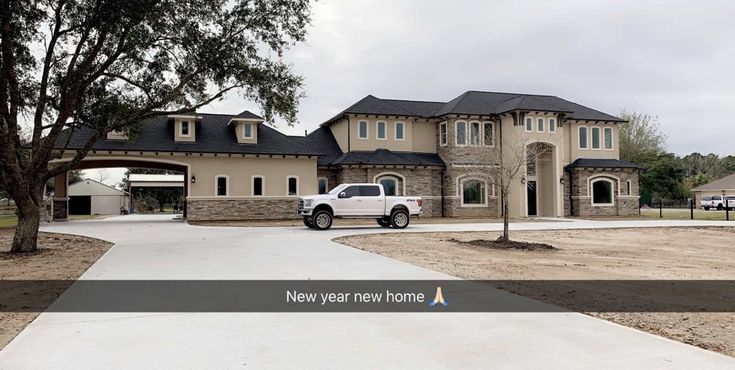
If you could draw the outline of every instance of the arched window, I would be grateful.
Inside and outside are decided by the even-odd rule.
[[[228,196],[229,194],[229,185],[228,176],[224,175],[217,175],[215,181],[215,194],[218,196]]]
[[[596,179],[592,181],[590,186],[592,194],[592,205],[599,206],[606,206],[613,205],[614,199],[614,184],[612,180],[608,179],[600,178],[602,179]]]
[[[484,180],[474,179],[466,179],[461,182],[461,192],[462,206],[484,206],[487,204],[486,189],[486,183]]]
[[[587,149],[588,147],[588,128],[585,126],[580,126],[578,129],[578,144],[579,149]]]
[[[252,196],[263,196],[264,194],[264,177],[262,176],[253,176],[252,179],[251,188]]]
[[[384,190],[386,196],[394,196],[398,195],[399,190],[398,188],[399,182],[397,178],[390,176],[385,176],[378,178],[377,182],[383,186]]]
[[[298,177],[294,176],[288,176],[287,179],[287,195],[291,196],[295,196],[298,195]]]

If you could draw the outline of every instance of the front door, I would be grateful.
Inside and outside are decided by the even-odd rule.
[[[527,182],[527,212],[528,216],[537,216],[538,211],[537,210],[537,181],[532,180]]]

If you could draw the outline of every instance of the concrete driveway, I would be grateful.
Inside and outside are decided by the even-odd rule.
[[[43,313],[0,352],[0,369],[98,369],[121,368],[189,369],[276,368],[389,368],[578,369],[734,369],[735,359],[576,313],[452,313],[420,314],[316,313]],[[342,235],[386,231],[377,227],[340,228],[321,233],[303,228],[220,228],[191,226],[164,216],[123,216],[100,220],[47,225],[45,231],[83,234],[117,243],[81,277],[90,279],[447,279],[446,275],[330,242],[331,238]],[[654,221],[575,221],[514,224],[514,229],[541,229],[697,225],[734,225],[722,222]],[[415,225],[406,231],[498,230],[501,224],[454,224],[450,225]]]

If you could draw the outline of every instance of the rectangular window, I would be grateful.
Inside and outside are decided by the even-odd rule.
[[[600,149],[600,128],[598,127],[592,127],[591,129],[591,133],[592,149]]]
[[[607,127],[609,128],[604,128],[604,148],[609,150],[614,148],[613,147],[613,141],[612,134],[613,136],[612,128]]]
[[[632,195],[632,182],[631,180],[627,180],[626,184],[627,190],[627,195]]]
[[[376,123],[377,127],[376,134],[376,138],[379,140],[386,140],[386,122],[382,121],[379,121]]]
[[[587,149],[588,147],[588,142],[587,144],[588,139],[587,128],[583,126],[578,128],[578,132],[579,148],[582,149]]]
[[[484,132],[483,130],[484,136],[484,145],[489,146],[493,146],[494,144],[494,124],[491,122],[485,122],[484,125]]]
[[[180,126],[180,136],[189,136],[189,122],[187,121],[181,121]]]
[[[554,118],[550,118],[549,121],[549,132],[555,132],[556,126],[556,120]]]
[[[318,181],[318,194],[324,194],[328,192],[328,182],[327,178],[319,178]]]
[[[466,145],[467,141],[466,128],[466,122],[461,121],[457,121],[456,124],[456,145]]]
[[[537,130],[540,132],[544,132],[545,130],[545,125],[544,118],[537,118]]]
[[[447,124],[446,122],[442,122],[439,127],[440,145],[443,146],[447,145]]]
[[[217,178],[217,187],[216,192],[217,190],[217,196],[227,196],[227,178],[222,176],[218,177]]]
[[[405,139],[404,124],[405,123],[400,122],[396,122],[395,125],[395,140],[401,141]]]
[[[298,195],[298,179],[295,177],[289,177],[287,182],[288,188],[288,195],[290,196],[294,195]]]
[[[367,139],[368,137],[368,122],[366,121],[359,121],[358,124],[358,138],[361,139]]]
[[[479,145],[480,135],[480,123],[478,122],[474,122],[470,123],[470,145],[476,146]]]
[[[533,130],[533,119],[529,117],[527,119],[526,117],[525,130],[528,132],[532,132]]]
[[[243,126],[243,137],[249,139],[253,137],[253,132],[252,123],[244,123]]]
[[[263,178],[261,177],[254,177],[253,180],[253,186],[252,195],[255,196],[263,196]]]

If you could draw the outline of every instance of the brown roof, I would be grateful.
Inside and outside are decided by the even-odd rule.
[[[735,190],[735,173],[727,176],[709,183],[692,189],[692,191],[710,191],[731,190]]]

